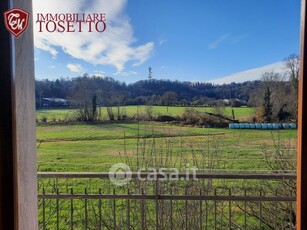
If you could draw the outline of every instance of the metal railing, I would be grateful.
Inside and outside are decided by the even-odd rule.
[[[157,175],[157,181],[138,181],[138,173],[131,173],[132,179],[130,183],[121,187],[115,187],[109,182],[109,173],[38,173],[39,183],[39,224],[41,229],[183,229],[291,229],[295,229],[295,188],[296,174],[247,174],[213,173],[196,173],[196,180],[160,181],[161,176]],[[192,179],[192,175],[179,174],[179,178]],[[149,173],[142,173],[142,178],[146,177]]]

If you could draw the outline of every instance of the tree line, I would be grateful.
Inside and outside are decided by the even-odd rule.
[[[36,80],[36,104],[38,108],[42,106],[42,98],[63,98],[71,101],[71,105],[87,107],[95,101],[95,106],[104,106],[109,107],[114,106],[137,105],[187,106],[221,106],[225,105],[236,106],[246,105],[257,108],[256,117],[269,121],[278,119],[282,120],[291,117],[296,119],[297,107],[297,95],[299,63],[299,56],[294,54],[284,60],[284,73],[270,72],[262,73],[261,80],[219,85],[203,82],[198,82],[162,80],[150,79],[128,84],[116,80],[110,77],[105,77],[91,76],[87,74],[74,78],[69,79],[61,78],[54,80]]]

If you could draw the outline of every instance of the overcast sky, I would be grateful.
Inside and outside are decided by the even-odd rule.
[[[185,81],[196,81],[221,83],[238,82],[259,79],[262,73],[266,71],[283,71],[282,60],[293,53],[299,53],[300,12],[300,0],[128,0],[33,0],[34,18],[36,79],[51,79],[81,76],[85,73],[111,77],[129,83],[148,78],[148,66],[153,67],[153,78],[158,79],[167,79]],[[106,13],[107,30],[102,33],[57,33],[39,32],[39,27],[35,22],[37,13]]]

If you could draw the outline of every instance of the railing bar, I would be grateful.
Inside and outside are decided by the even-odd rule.
[[[205,224],[206,228],[204,229],[208,230],[208,200],[205,200],[206,215],[205,220]],[[207,192],[207,197],[209,195],[209,191],[207,188],[206,194]]]
[[[45,199],[42,200],[43,204],[42,202],[43,206],[43,230],[46,230],[46,223],[45,208]],[[45,194],[45,188],[43,188],[43,194]]]
[[[116,220],[116,201],[115,197],[116,195],[116,191],[117,190],[113,189],[113,221],[114,219],[113,224],[113,229],[115,230],[117,229]]]
[[[259,203],[259,229],[262,229],[262,204],[260,200]],[[262,189],[260,189],[260,197],[262,194]]]
[[[231,207],[231,201],[229,201],[229,229],[231,230],[232,222],[232,213],[231,210],[232,212]],[[231,189],[229,189],[229,196],[231,196]]]
[[[216,230],[217,224],[217,200],[214,200],[214,229]],[[214,192],[214,196],[217,196],[217,191],[215,187]]]
[[[189,201],[185,200],[185,229],[188,230],[188,202]],[[187,189],[185,189],[185,194],[187,197]]]
[[[141,216],[142,230],[146,229],[145,228],[145,215],[144,204],[145,206],[144,201],[146,199],[141,199]],[[143,188],[142,191],[142,195],[145,195],[144,190]]]
[[[123,199],[138,200],[143,199],[154,200],[158,199],[159,200],[196,200],[219,201],[261,201],[263,202],[268,201],[285,202],[296,201],[296,197],[286,197],[280,196],[282,197],[266,196],[246,196],[248,197],[240,196],[223,196],[195,195],[152,195],[130,194],[129,195],[125,194],[118,194],[114,195],[110,194],[86,194],[88,195],[80,194],[73,194],[75,195],[67,194],[42,194],[38,195],[38,199]]]
[[[102,199],[99,199],[99,205],[98,203],[99,209],[99,230],[103,229],[102,228]],[[101,187],[99,190],[99,194],[101,195]]]
[[[289,220],[290,218],[290,229],[292,229],[293,215],[292,217],[293,210],[293,206],[291,201],[290,204],[290,209],[289,213],[290,217]],[[290,192],[290,196],[294,195],[292,193],[292,189]]]
[[[244,201],[244,230],[248,229],[247,228],[247,201]],[[244,196],[246,197],[247,196],[246,189],[244,189]]]
[[[157,180],[155,183],[156,187],[155,185],[155,197],[156,213],[156,228],[157,230],[161,229],[159,227],[159,201],[158,203],[159,197],[159,185]]]
[[[127,202],[127,230],[130,230],[130,199],[128,199]],[[128,195],[130,195],[130,189],[128,189]]]
[[[74,229],[73,224],[74,219],[73,218],[74,206],[74,202],[73,204],[74,200],[72,198],[70,201],[71,206],[70,215],[71,230],[73,230]],[[71,195],[73,195],[74,194],[73,189],[72,187],[71,189]]]
[[[203,220],[202,215],[203,217],[202,206],[202,200],[200,200],[199,202],[200,208],[199,206],[200,210],[199,223],[200,230],[201,229],[203,229],[202,224],[203,221],[201,220]],[[202,191],[200,188],[200,197],[202,195]]]
[[[164,229],[164,200],[161,200],[161,204],[160,209],[161,207],[161,213],[160,211],[161,215],[160,213],[161,218],[160,216],[161,222],[161,229]]]
[[[292,173],[275,174],[253,173],[198,173],[195,175],[192,174],[186,175],[186,173],[179,173],[178,176],[179,178],[183,177],[192,179],[194,176],[199,179],[273,179],[291,179],[296,180],[296,174]],[[38,178],[92,178],[109,179],[109,172],[103,173],[65,173],[61,172],[57,173],[53,172],[52,173],[48,172],[39,172],[37,174]],[[134,172],[130,174],[133,178],[146,178],[150,173],[142,172]],[[173,175],[170,173],[163,174],[156,174],[157,178],[169,178]],[[118,172],[117,175],[120,176],[121,172]],[[123,176],[127,175],[127,173],[123,173]]]
[[[57,230],[59,230],[59,198],[56,198],[56,222]],[[57,196],[59,197],[59,188],[57,188],[56,191]]]
[[[224,205],[222,202],[221,207],[222,205],[222,210],[220,212],[220,219],[219,224],[220,230],[222,230],[223,222],[223,217]]]
[[[274,229],[277,229],[277,219],[278,211],[277,213],[278,208],[278,204],[279,203],[275,202],[275,212],[274,225]],[[278,191],[276,189],[275,194],[276,197],[278,195]]]
[[[172,230],[173,228],[173,202],[174,201],[170,200],[170,226]],[[173,195],[173,192],[171,187],[170,192],[170,194]]]
[[[86,198],[84,202],[85,212],[85,229],[87,230],[88,228],[88,209],[87,205],[88,207],[87,203],[87,199]],[[85,195],[88,195],[87,190],[87,188],[85,188]]]

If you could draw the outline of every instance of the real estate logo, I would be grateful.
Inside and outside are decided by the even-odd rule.
[[[12,34],[17,38],[18,37],[27,29],[29,20],[29,13],[21,9],[15,8],[12,9],[5,12],[4,13],[4,17],[5,25],[8,31]]]
[[[89,14],[81,13],[51,13],[43,14],[39,13],[37,16],[36,24],[38,24],[39,28],[38,32],[46,32],[51,33],[56,32],[60,33],[67,32],[96,32],[101,33],[105,31],[107,26],[106,23],[106,17],[105,13],[87,13]]]

